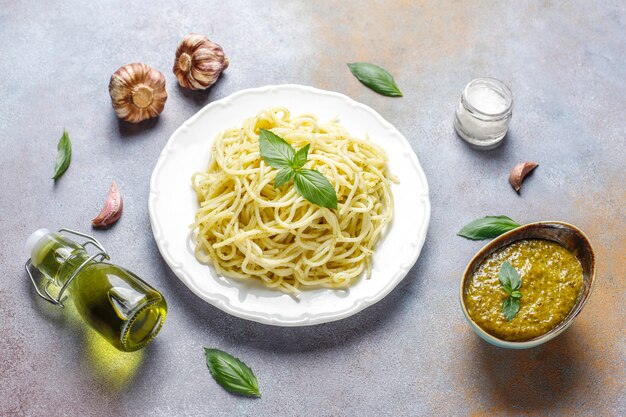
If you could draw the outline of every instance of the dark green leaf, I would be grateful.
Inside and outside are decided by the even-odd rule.
[[[519,291],[517,290],[510,292],[510,296],[516,298],[520,298],[524,295]]]
[[[482,240],[496,237],[506,232],[514,229],[520,226],[518,223],[506,216],[486,216],[486,217],[472,221],[466,225],[459,231],[457,235],[474,240]]]
[[[401,97],[402,93],[395,83],[395,82],[391,74],[384,69],[376,65],[363,62],[358,62],[347,64],[353,75],[362,83],[373,90],[385,96],[394,96]]]
[[[294,148],[286,141],[272,132],[264,129],[260,129],[260,138],[259,136],[260,152],[261,156],[269,166],[280,169],[291,166],[295,152]]]
[[[295,182],[296,191],[307,200],[319,206],[329,208],[337,208],[337,196],[331,183],[319,172],[315,170],[303,169],[296,172],[294,180]]]
[[[68,134],[65,128],[63,134],[59,141],[57,146],[58,152],[56,164],[54,172],[52,179],[56,180],[63,175],[70,165],[72,152],[70,139]]]
[[[244,363],[237,358],[221,350],[205,348],[206,363],[214,379],[225,389],[230,392],[248,396],[261,397],[258,387],[258,382],[252,370]]]
[[[293,161],[293,168],[295,169],[302,168],[306,162],[307,160],[308,152],[311,144],[307,144],[307,145],[297,151],[294,156]]]
[[[502,284],[503,288],[507,294],[511,295],[513,291],[513,289],[508,285],[506,285]]]
[[[515,317],[518,312],[520,308],[520,304],[518,298],[508,297],[503,303],[502,311],[507,321],[511,321]]]
[[[512,291],[518,290],[521,286],[521,279],[516,269],[506,260],[501,266],[499,273],[500,281],[503,286],[508,286]]]
[[[276,175],[274,182],[274,186],[275,188],[279,188],[283,185],[291,180],[294,176],[296,171],[290,167],[287,167],[280,169]]]

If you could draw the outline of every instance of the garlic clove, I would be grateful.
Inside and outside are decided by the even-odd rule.
[[[509,181],[512,186],[516,192],[520,191],[524,178],[534,169],[539,165],[534,162],[521,162],[514,166],[511,171],[509,177]]]
[[[93,227],[107,227],[118,221],[121,216],[123,209],[123,201],[116,184],[114,180],[107,194],[105,203],[97,217],[92,220]]]
[[[163,111],[167,97],[165,86],[165,79],[162,73],[146,64],[140,63],[132,63],[119,68],[112,76],[109,85],[109,90],[114,110],[118,117],[128,122],[135,123],[158,116]]]
[[[204,36],[196,34],[187,34],[179,45],[176,51],[176,57],[173,70],[181,87],[188,88],[195,90],[202,90],[206,89],[215,83],[221,74],[229,66],[229,61],[225,56],[222,47],[218,44],[211,41]]]

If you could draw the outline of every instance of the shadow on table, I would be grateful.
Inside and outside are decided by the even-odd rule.
[[[217,83],[207,89],[203,90],[193,90],[181,87],[176,81],[176,90],[177,94],[184,97],[188,101],[192,101],[197,107],[202,107],[210,102],[215,95],[219,89],[218,85],[222,82],[223,79],[227,78],[227,74],[222,74],[218,80]]]
[[[481,398],[490,398],[494,410],[507,410],[517,412],[544,412],[548,409],[559,410],[567,409],[572,397],[585,391],[587,383],[584,377],[588,372],[588,353],[583,349],[575,349],[579,337],[575,325],[554,340],[537,348],[524,350],[511,350],[494,347],[477,338],[475,342],[478,346],[471,349],[474,354],[468,356],[468,360],[473,361],[473,373],[486,383],[477,385]]]
[[[118,131],[121,137],[124,138],[136,136],[141,134],[147,131],[153,130],[160,120],[160,116],[153,118],[137,123],[131,123],[120,119],[113,115],[117,121]]]
[[[338,345],[347,345],[359,340],[378,328],[385,326],[386,322],[397,317],[397,312],[406,304],[402,301],[410,294],[418,292],[421,284],[420,273],[422,260],[427,258],[428,243],[426,243],[418,260],[407,276],[392,292],[379,302],[363,311],[343,320],[311,326],[297,327],[282,327],[267,325],[241,319],[230,315],[207,303],[192,293],[171,271],[165,261],[161,259],[163,273],[168,275],[165,279],[165,292],[170,307],[184,309],[183,314],[193,321],[195,327],[206,334],[217,333],[220,337],[234,344],[250,345],[263,350],[287,353],[323,350]]]
[[[54,326],[55,337],[64,344],[62,354],[73,357],[81,371],[85,371],[89,374],[102,390],[111,393],[117,393],[121,392],[131,385],[141,371],[146,357],[146,349],[133,352],[121,352],[111,345],[99,334],[86,324],[69,297],[65,299],[63,308],[48,303],[39,298],[34,291],[31,291],[33,309],[35,314],[44,319]],[[26,285],[30,286],[30,281],[26,279]]]

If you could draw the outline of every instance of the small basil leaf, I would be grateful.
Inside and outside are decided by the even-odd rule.
[[[290,167],[287,167],[280,169],[275,176],[274,185],[275,188],[279,188],[291,180],[294,176],[296,171]]]
[[[70,139],[68,134],[65,128],[63,134],[59,141],[57,146],[58,152],[56,164],[54,172],[52,179],[56,180],[63,175],[70,165],[72,152]]]
[[[459,236],[474,240],[482,240],[496,237],[506,232],[514,229],[520,226],[520,224],[506,216],[486,216],[486,217],[472,221],[463,227],[457,234]]]
[[[512,290],[519,289],[515,287],[515,280],[519,278],[515,269],[507,260],[501,266],[499,273],[499,280],[503,287],[507,287]]]
[[[292,163],[292,167],[295,169],[302,168],[306,162],[307,160],[308,152],[311,144],[307,144],[307,145],[297,151],[294,156]]]
[[[261,156],[269,166],[280,169],[290,166],[294,157],[295,151],[293,147],[290,144],[280,137],[272,132],[264,129],[260,129],[259,143]]]
[[[302,169],[297,171],[294,179],[296,191],[306,199],[312,203],[322,207],[337,209],[337,195],[332,185],[319,171],[307,169]]]
[[[513,293],[513,289],[508,285],[506,285],[502,284],[503,288],[507,294],[511,295]]]
[[[237,358],[221,350],[205,348],[206,363],[214,379],[225,389],[230,392],[248,396],[261,397],[258,387],[258,382],[252,370],[244,363]]]
[[[502,311],[507,321],[511,321],[515,317],[518,312],[520,308],[520,304],[518,298],[508,297],[503,303]]]
[[[370,63],[360,62],[347,64],[353,75],[363,84],[378,93],[387,96],[401,97],[402,93],[395,83],[395,81],[389,72],[378,66]]]
[[[522,282],[516,269],[507,261],[502,264],[500,271],[500,280],[503,285],[507,284],[512,290],[518,290],[521,286]]]
[[[523,295],[520,291],[516,290],[509,293],[511,297],[517,298],[521,298]]]

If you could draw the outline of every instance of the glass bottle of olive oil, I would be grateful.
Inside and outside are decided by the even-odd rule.
[[[39,229],[27,240],[27,248],[32,256],[27,265],[27,270],[40,295],[47,300],[55,304],[62,305],[63,295],[67,294],[72,300],[83,319],[117,349],[130,352],[140,349],[149,343],[161,329],[167,314],[167,307],[165,299],[159,292],[128,270],[107,262],[102,262],[109,257],[99,243],[91,237],[67,230],[62,230],[86,237],[102,251],[98,254],[91,256],[84,247],[88,244],[79,244],[60,233],[52,232],[46,229]],[[44,289],[42,294],[29,270],[29,262],[40,271],[44,278]],[[56,288],[59,293],[55,298],[52,294],[50,288]]]

